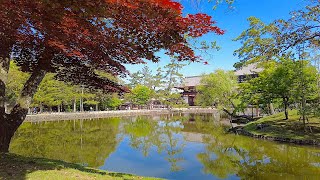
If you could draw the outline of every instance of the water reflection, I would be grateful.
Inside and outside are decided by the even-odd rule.
[[[179,114],[175,115],[149,116],[118,118],[110,118],[102,120],[83,120],[39,123],[35,124],[25,122],[18,131],[11,146],[11,151],[23,155],[59,159],[70,162],[80,163],[90,166],[113,171],[118,171],[148,176],[153,176],[174,179],[269,179],[318,179],[320,174],[320,149],[315,147],[297,146],[264,141],[226,133],[225,129],[213,114]]]
[[[166,156],[165,159],[170,163],[171,167],[171,171],[178,171],[182,169],[177,165],[184,160],[180,155],[184,147],[184,144],[178,136],[175,135],[182,131],[181,130],[183,127],[180,122],[173,119],[163,118],[168,120],[166,121],[150,121],[150,117],[144,117],[139,117],[135,120],[129,122],[125,124],[125,132],[130,138],[130,144],[132,148],[138,149],[142,152],[145,157],[147,157],[149,151],[152,146],[156,147],[159,154],[165,152]]]
[[[106,120],[77,120],[53,122],[31,123],[24,123],[19,129],[15,135],[10,147],[10,151],[21,155],[37,157],[43,157],[62,160],[69,162],[78,163],[94,167],[98,167],[104,164],[105,159],[115,150],[117,143],[116,135],[118,134],[118,127],[120,122],[120,118],[113,118]]]

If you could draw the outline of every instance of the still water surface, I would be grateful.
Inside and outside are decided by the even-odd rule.
[[[9,151],[26,156],[41,157],[61,160],[80,164],[105,170],[137,174],[137,175],[158,177],[170,179],[320,179],[320,148],[305,146],[297,146],[266,141],[225,133],[225,127],[220,124],[213,114],[180,114],[176,115],[148,116],[112,118],[91,120],[76,120],[34,123],[25,123],[18,129]]]

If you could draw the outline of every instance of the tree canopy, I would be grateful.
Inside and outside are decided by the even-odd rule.
[[[208,75],[204,75],[201,80],[201,84],[196,88],[199,93],[196,97],[196,103],[203,106],[217,106],[218,108],[227,110],[229,113],[232,109],[232,114],[236,115],[235,114],[239,109],[238,90],[237,78],[232,71],[225,71],[220,69]]]
[[[210,31],[220,35],[224,33],[207,14],[200,13],[183,16],[181,3],[170,0],[134,0],[130,1],[122,0],[70,1],[64,1],[50,0],[46,1],[38,0],[19,0],[15,1],[0,1],[0,25],[0,104],[0,151],[8,151],[9,142],[13,134],[25,118],[33,97],[46,73],[55,73],[55,79],[66,81],[76,84],[83,84],[91,88],[98,88],[111,92],[128,90],[111,79],[105,77],[101,77],[97,71],[108,73],[114,76],[126,76],[128,72],[123,64],[134,64],[143,63],[146,59],[157,63],[160,59],[154,53],[164,49],[170,56],[176,56],[179,61],[196,61],[200,59],[188,44],[185,35],[196,38]],[[9,115],[5,114],[5,94],[9,70],[10,58],[13,58],[22,71],[31,73],[22,90],[16,104]]]

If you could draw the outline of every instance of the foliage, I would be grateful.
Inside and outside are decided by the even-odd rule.
[[[251,17],[248,19],[250,23],[250,27],[241,33],[241,35],[234,40],[242,42],[242,47],[241,47],[235,51],[235,55],[238,55],[240,62],[236,63],[233,67],[240,68],[246,63],[256,62],[275,61],[282,65],[284,58],[288,61],[294,61],[287,67],[283,66],[282,71],[280,66],[273,75],[279,80],[271,80],[269,87],[262,87],[254,89],[257,91],[264,91],[264,88],[269,89],[265,92],[271,92],[271,96],[276,94],[279,96],[280,90],[282,93],[281,97],[283,101],[285,111],[286,119],[288,119],[287,109],[290,101],[295,103],[299,103],[302,118],[305,123],[309,109],[312,111],[316,111],[320,101],[316,102],[317,97],[312,98],[309,96],[319,96],[320,94],[316,95],[315,93],[316,85],[315,87],[316,76],[319,76],[319,72],[314,71],[309,62],[305,62],[317,57],[317,53],[312,51],[319,48],[319,22],[318,17],[320,12],[319,2],[315,1],[310,1],[310,4],[303,9],[297,11],[291,12],[291,18],[287,20],[279,19],[269,24],[265,24],[259,19],[255,17]],[[265,102],[271,102],[270,94],[264,93],[265,97]],[[311,99],[313,105],[309,106]],[[284,91],[286,91],[287,95],[283,95]],[[280,82],[279,86],[276,84]]]
[[[197,88],[198,94],[196,97],[196,104],[204,106],[216,106],[221,109],[224,108],[229,110],[232,110],[232,114],[234,114],[240,110],[242,106],[238,96],[238,85],[236,77],[232,71],[216,70],[215,72],[208,75],[204,75],[201,80],[201,84]]]
[[[122,100],[120,99],[118,94],[114,93],[113,94],[109,96],[109,99],[106,104],[107,106],[113,109],[115,109],[121,105],[122,104]]]
[[[143,85],[149,88],[150,89],[156,90],[157,87],[158,89],[161,85],[160,79],[157,75],[153,75],[152,69],[151,71],[148,66],[144,66],[141,70],[131,74],[130,77],[131,77],[129,81],[129,86],[133,88],[137,86],[138,85]],[[158,70],[160,70],[159,68]]]
[[[71,3],[52,1],[21,1],[13,3],[0,3],[2,11],[0,15],[1,23],[5,28],[1,29],[1,37],[4,46],[10,48],[14,47],[14,55],[18,64],[25,71],[33,71],[40,68],[47,71],[56,72],[59,79],[84,84],[93,87],[99,87],[103,89],[113,91],[122,89],[115,82],[99,76],[95,71],[97,69],[115,75],[125,75],[127,72],[122,64],[127,63],[133,64],[142,62],[142,58],[156,62],[160,59],[153,54],[161,49],[166,49],[170,55],[177,54],[179,60],[197,61],[196,57],[184,38],[185,34],[194,37],[198,37],[205,33],[212,32],[223,34],[222,30],[215,26],[210,16],[200,13],[183,17],[181,4],[170,0],[160,1],[156,0],[150,1],[137,0],[130,2],[110,0],[106,1],[99,1],[76,3]],[[2,19],[11,19],[8,22]],[[47,18],[38,18],[43,16]]]
[[[135,104],[139,105],[143,105],[147,104],[147,103],[150,99],[152,95],[153,91],[147,87],[142,85],[137,85],[136,87],[132,89],[130,94],[128,94],[127,98],[133,102]]]
[[[177,57],[172,57],[171,61],[165,66],[164,67],[164,73],[163,78],[167,80],[164,82],[165,86],[164,88],[165,92],[165,94],[169,94],[171,93],[173,88],[178,85],[182,83],[183,77],[183,76],[180,72],[180,71],[185,65],[186,64],[182,64],[177,61]]]
[[[19,94],[23,87],[23,85],[27,80],[29,76],[28,74],[21,71],[20,70],[18,66],[12,61],[10,63],[10,70],[8,75],[8,79],[6,95],[7,103],[13,106],[19,96]]]
[[[306,49],[311,49],[319,46],[318,42],[320,37],[319,30],[319,20],[320,7],[318,1],[311,1],[310,5],[306,6],[305,9],[291,12],[291,18],[287,20],[279,19],[269,24],[265,24],[259,19],[255,17],[249,17],[248,19],[250,26],[247,30],[243,31],[240,36],[235,39],[235,41],[239,41],[244,45],[234,52],[239,58],[241,60],[233,66],[237,68],[241,67],[248,61],[259,61],[276,60],[283,57],[298,58],[301,60],[301,57],[297,57],[302,48],[303,53],[307,53]]]
[[[134,88],[139,85],[145,86],[153,90],[154,93],[152,98],[159,100],[166,105],[171,106],[186,106],[182,98],[178,93],[174,91],[174,87],[180,85],[183,79],[183,75],[179,71],[186,65],[178,62],[176,58],[172,57],[171,61],[163,67],[159,67],[154,75],[152,71],[146,65],[142,70],[132,74],[129,83],[130,86]],[[129,96],[126,97],[130,99]]]
[[[160,97],[164,97],[162,98],[162,102],[165,106],[166,105],[170,108],[174,107],[175,108],[179,108],[188,107],[188,106],[187,102],[186,104],[182,97],[180,93],[175,93],[165,94],[165,92],[160,92]]]
[[[204,13],[182,15],[182,4],[169,0],[134,0],[129,2],[125,0],[104,0],[75,2],[50,0],[46,1],[38,0],[19,0],[15,1],[0,1],[0,50],[0,125],[0,151],[8,151],[9,144],[12,136],[25,119],[33,97],[39,85],[47,73],[55,73],[56,79],[74,84],[81,84],[93,89],[98,88],[108,92],[128,91],[128,89],[107,77],[103,77],[97,71],[107,73],[113,76],[126,76],[128,72],[123,64],[135,64],[142,63],[146,60],[158,62],[159,58],[154,54],[164,49],[169,56],[176,56],[179,61],[199,61],[199,57],[197,57],[185,38],[186,35],[195,38],[211,32],[221,35],[225,32],[217,27],[211,17]],[[14,60],[24,73],[30,71],[31,75],[25,84],[14,107],[7,117],[5,110],[5,94],[10,61],[9,57],[14,57]]]
[[[76,94],[76,88],[73,86],[63,83],[65,82],[58,81],[54,79],[54,74],[47,74],[46,76],[41,83],[38,88],[38,90],[34,97],[33,101],[34,105],[39,105],[39,106],[44,104],[50,107],[55,106],[61,105],[62,103],[69,104],[73,99],[75,97],[79,96],[79,94]]]
[[[281,99],[283,106],[285,114],[285,118],[288,119],[288,111],[289,105],[299,102],[301,100],[301,96],[303,93],[303,96],[310,100],[315,98],[317,95],[317,84],[316,80],[317,76],[316,69],[310,65],[308,61],[295,61],[288,59],[281,58],[279,62],[273,61],[265,62],[263,66],[264,70],[259,73],[259,77],[252,79],[245,83],[241,85],[244,93],[245,91],[248,96],[246,100],[255,104],[267,104],[276,101],[276,99]],[[301,88],[298,87],[303,85],[303,92],[301,92]],[[299,77],[305,77],[302,79]]]

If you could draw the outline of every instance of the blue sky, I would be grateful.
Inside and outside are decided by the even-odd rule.
[[[240,33],[248,28],[247,17],[254,16],[260,18],[263,22],[268,23],[280,18],[284,19],[288,19],[291,11],[300,9],[308,2],[304,0],[236,0],[233,5],[234,9],[230,10],[226,4],[220,4],[216,10],[213,10],[215,0],[210,3],[206,0],[200,0],[200,3],[196,3],[197,0],[180,0],[184,7],[183,14],[194,14],[198,12],[205,13],[212,16],[217,23],[216,25],[227,32],[223,35],[219,36],[211,33],[203,36],[198,40],[217,41],[217,44],[221,47],[221,51],[210,51],[210,57],[205,57],[209,64],[210,65],[205,65],[202,63],[192,63],[186,66],[181,72],[185,76],[189,76],[200,75],[204,73],[209,73],[219,68],[222,69],[229,70],[233,69],[233,64],[240,60],[235,56],[233,56],[233,51],[242,45],[238,42],[231,41],[236,38]],[[147,66],[148,66],[155,71],[157,67],[162,67],[169,62],[169,58],[161,53],[159,53],[161,59],[160,63],[156,63],[148,62]],[[145,65],[130,65],[126,67],[131,73],[139,70]],[[202,55],[198,53],[197,55]]]

